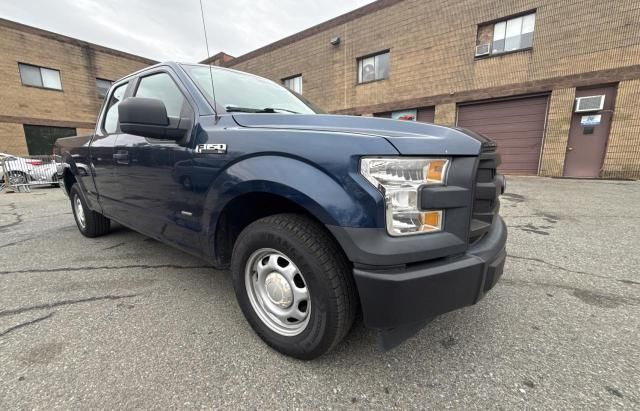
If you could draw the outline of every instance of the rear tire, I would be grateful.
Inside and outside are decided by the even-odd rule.
[[[357,310],[357,296],[349,262],[333,239],[322,225],[302,215],[290,214],[280,214],[263,218],[252,223],[241,232],[234,246],[231,265],[234,287],[239,304],[246,318],[254,330],[269,346],[282,353],[299,359],[308,360],[315,358],[334,348],[344,337],[352,327]]]
[[[101,236],[109,232],[110,228],[110,220],[103,215],[99,213],[89,209],[77,182],[70,189],[69,196],[71,200],[71,204],[75,221],[80,232],[85,236],[91,238]]]
[[[59,184],[57,174],[54,174],[51,179],[52,182],[51,187],[60,187],[60,182]]]

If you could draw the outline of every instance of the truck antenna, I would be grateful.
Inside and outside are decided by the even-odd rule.
[[[208,63],[209,67],[210,77],[214,107],[215,119],[217,123],[218,117],[218,108],[216,100],[214,83],[213,78],[213,70],[210,62]],[[204,15],[203,6],[202,0],[199,0],[203,28],[206,48],[207,58],[208,60],[211,56],[210,54],[209,47],[207,33]]]

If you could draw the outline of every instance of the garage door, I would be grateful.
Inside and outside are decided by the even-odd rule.
[[[504,173],[533,175],[537,174],[546,118],[548,95],[530,97],[497,101],[459,105],[458,110],[457,122],[458,126],[471,129],[487,136],[496,142],[502,159],[502,163],[499,170]]]

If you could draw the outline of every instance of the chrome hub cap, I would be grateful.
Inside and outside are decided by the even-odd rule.
[[[245,284],[249,299],[253,309],[264,324],[273,331],[284,336],[294,336],[300,334],[306,327],[309,321],[310,306],[310,294],[305,280],[297,266],[285,254],[273,249],[259,249],[250,256],[247,262],[245,270]]]
[[[81,200],[80,200],[79,196],[75,195],[74,205],[75,211],[78,222],[82,228],[85,228],[86,224],[84,211]]]

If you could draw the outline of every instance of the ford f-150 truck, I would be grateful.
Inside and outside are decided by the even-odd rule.
[[[93,135],[58,139],[54,151],[64,159],[59,178],[70,200],[77,227],[86,238],[108,234],[111,220],[207,260],[215,268],[230,269],[238,302],[251,327],[268,345],[285,354],[302,359],[312,359],[330,350],[347,334],[359,312],[367,326],[377,330],[382,349],[390,349],[414,333],[435,316],[478,302],[496,283],[503,272],[507,231],[498,211],[505,178],[495,172],[499,161],[494,142],[469,130],[413,122],[351,116],[326,115],[301,96],[269,80],[246,73],[200,65],[162,63],[130,75],[114,83],[104,103]]]

